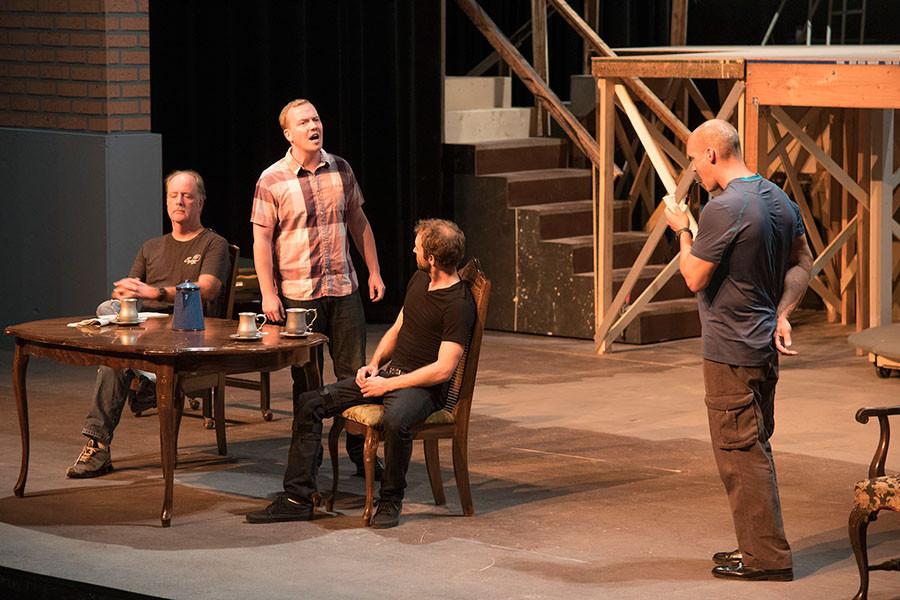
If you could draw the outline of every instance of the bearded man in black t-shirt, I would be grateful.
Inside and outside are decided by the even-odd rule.
[[[467,285],[458,276],[457,267],[464,254],[465,236],[456,224],[445,220],[432,219],[419,222],[415,229],[415,253],[418,270],[409,281],[403,307],[395,322],[381,339],[370,361],[359,369],[355,376],[295,397],[292,438],[284,481],[284,493],[265,509],[247,514],[250,523],[308,520],[314,515],[312,497],[316,492],[317,453],[321,443],[323,419],[339,415],[346,409],[359,404],[380,404],[384,406],[383,429],[385,464],[378,507],[372,521],[374,528],[394,527],[398,525],[412,448],[411,426],[424,420],[442,406],[441,388],[453,374],[471,334],[476,314],[475,305]]]

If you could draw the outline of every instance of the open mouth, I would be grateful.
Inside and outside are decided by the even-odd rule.
[[[311,141],[319,141],[321,138],[321,134],[317,132],[315,133],[310,134],[309,139]]]

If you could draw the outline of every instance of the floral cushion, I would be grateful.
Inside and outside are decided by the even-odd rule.
[[[370,427],[381,428],[384,410],[383,405],[373,404],[362,404],[347,409],[341,414],[344,418]],[[426,424],[450,424],[454,422],[454,415],[449,411],[442,409],[431,414],[425,421]]]
[[[855,487],[855,502],[858,507],[873,511],[885,509],[900,512],[900,475],[889,475],[858,482]]]

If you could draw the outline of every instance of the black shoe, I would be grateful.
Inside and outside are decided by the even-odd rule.
[[[729,552],[717,552],[712,557],[713,562],[717,565],[733,565],[742,562],[743,556],[739,548]]]
[[[402,500],[379,500],[377,509],[371,521],[371,527],[375,529],[383,529],[395,527],[399,524],[399,518],[402,507]]]
[[[313,519],[314,508],[311,502],[305,501],[295,501],[291,499],[285,494],[281,494],[268,506],[263,510],[251,512],[245,515],[247,523],[269,523],[293,521],[307,521]]]
[[[791,568],[783,569],[759,569],[745,566],[740,562],[734,564],[717,566],[712,569],[712,574],[716,577],[726,579],[753,581],[791,581],[793,578],[793,572]]]
[[[384,469],[383,463],[381,459],[376,456],[375,462],[374,475],[374,481],[381,481]],[[356,464],[356,471],[354,475],[358,477],[365,478],[365,471],[364,464],[360,463],[361,464]]]

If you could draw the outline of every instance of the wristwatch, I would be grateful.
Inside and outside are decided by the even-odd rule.
[[[165,287],[160,287],[156,289],[158,292],[156,300],[160,301],[164,301],[166,299],[167,293]]]
[[[693,239],[693,235],[691,231],[690,227],[686,227],[679,229],[676,233],[676,237],[680,242],[681,234],[685,232],[686,232],[690,234],[691,235],[691,239]]]

